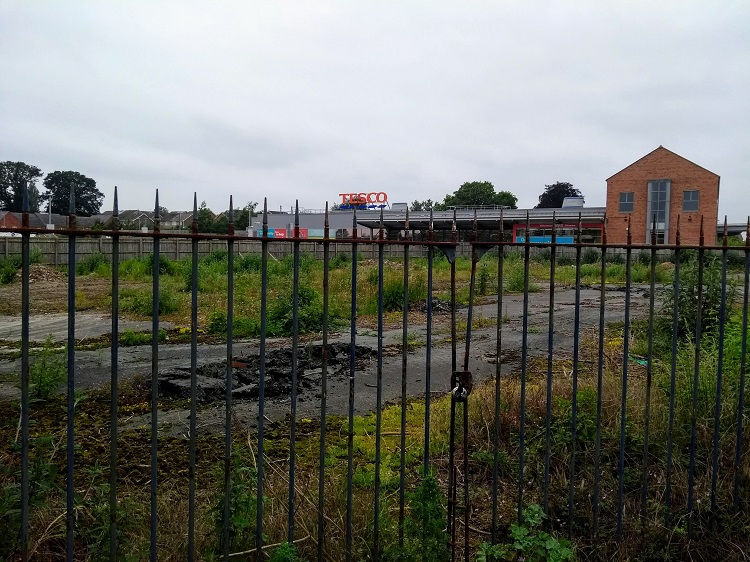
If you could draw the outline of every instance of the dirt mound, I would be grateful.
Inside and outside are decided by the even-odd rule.
[[[67,277],[52,266],[41,264],[30,264],[29,277],[30,283],[45,282],[43,283],[54,282],[65,282]],[[21,277],[20,269],[16,276],[16,280],[20,281]]]

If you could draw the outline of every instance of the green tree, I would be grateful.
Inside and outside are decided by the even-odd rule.
[[[246,230],[250,223],[250,218],[258,215],[256,211],[258,204],[257,202],[249,202],[241,209],[236,209],[234,212],[235,223],[234,221],[235,231]]]
[[[443,210],[453,206],[468,206],[472,207],[483,206],[505,206],[513,209],[517,208],[517,197],[510,192],[506,191],[502,191],[496,192],[493,184],[488,181],[476,181],[472,182],[465,182],[451,195],[446,195],[443,203],[435,205],[435,210]]]
[[[103,193],[97,189],[95,180],[77,172],[71,171],[56,171],[46,175],[44,185],[47,192],[42,195],[40,199],[51,203],[51,212],[66,215],[69,211],[69,204],[70,190],[74,188],[75,198],[75,210],[77,215],[88,216],[99,214],[104,197]]]
[[[202,233],[207,233],[214,232],[214,225],[215,215],[207,205],[205,201],[202,201],[198,209],[197,217],[198,231]]]
[[[426,199],[428,200],[420,201],[416,200],[411,203],[410,210],[417,212],[424,211],[429,211],[435,208],[435,203],[430,199]]]
[[[0,210],[19,212],[23,211],[23,189],[26,184],[29,188],[29,212],[39,212],[39,192],[35,182],[43,175],[38,167],[19,162],[4,161],[0,163]]]
[[[545,191],[539,197],[539,202],[535,208],[562,208],[563,200],[567,197],[579,197],[582,195],[579,189],[574,188],[572,184],[568,182],[561,182],[559,181],[550,185],[545,185]]]

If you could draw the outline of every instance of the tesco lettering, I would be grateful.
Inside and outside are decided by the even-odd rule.
[[[341,201],[341,205],[364,204],[373,204],[378,203],[383,204],[388,202],[388,195],[384,192],[373,192],[367,193],[363,192],[361,193],[340,193]]]

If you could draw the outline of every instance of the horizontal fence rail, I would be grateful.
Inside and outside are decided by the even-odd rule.
[[[327,210],[324,239],[312,243],[300,237],[298,207],[290,239],[269,239],[266,203],[260,237],[236,236],[231,199],[227,234],[188,232],[160,232],[158,192],[152,232],[120,232],[116,190],[112,230],[76,229],[75,199],[71,196],[68,226],[47,242],[25,221],[0,248],[2,271],[19,266],[20,276],[7,275],[6,294],[20,293],[20,331],[2,358],[17,375],[21,394],[0,401],[3,429],[0,559],[222,559],[412,560],[534,559],[543,552],[555,559],[631,557],[636,553],[682,560],[689,550],[700,559],[743,557],[750,547],[748,438],[745,397],[750,276],[750,241],[733,247],[727,234],[713,244],[681,245],[678,219],[675,244],[656,244],[655,224],[649,244],[611,243],[582,244],[580,217],[574,244],[557,245],[555,230],[545,244],[509,242],[501,214],[496,231],[480,233],[475,222],[471,231],[429,229],[412,239],[407,211],[399,239],[390,239],[382,218],[374,238],[362,238],[354,209],[351,239],[330,238]],[[67,326],[58,348],[30,337],[35,291],[30,268],[40,252],[65,273]],[[98,361],[109,373],[95,385],[86,376],[89,357],[77,335],[77,307],[91,285],[92,271],[107,285],[111,326]],[[151,322],[135,350],[149,363],[137,377],[121,374],[130,354],[121,325],[134,286],[149,294],[143,316]],[[185,307],[167,311],[176,289],[185,293]],[[150,263],[144,278],[134,279],[132,260]],[[62,350],[65,378],[49,380]],[[79,268],[94,255],[104,255],[101,268]],[[207,349],[219,346],[221,359],[211,364]],[[179,325],[168,333],[165,318]]]

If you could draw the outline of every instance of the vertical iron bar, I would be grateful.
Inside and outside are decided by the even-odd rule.
[[[680,274],[680,258],[681,254],[679,246],[680,242],[680,215],[677,219],[676,241],[677,247],[675,251],[675,265],[673,287],[673,309],[671,354],[669,403],[668,422],[667,449],[666,483],[665,496],[665,527],[669,527],[671,516],[671,483],[673,456],[674,418],[677,358],[679,308]]]
[[[159,354],[158,343],[159,321],[160,250],[160,241],[158,237],[159,227],[159,197],[157,188],[154,217],[152,268],[152,337],[151,400],[151,448],[150,515],[150,558],[152,562],[156,562],[157,558],[157,491],[158,429],[158,372]]]
[[[75,297],[76,275],[76,234],[70,234],[68,240],[68,319],[67,342],[67,374],[68,378],[67,395],[67,450],[66,483],[66,552],[68,561],[73,561],[74,553],[75,521],[74,504],[74,425],[75,403]],[[68,222],[68,226],[72,231],[76,228],[75,205],[75,188],[71,188]]]
[[[424,437],[424,465],[423,469],[425,478],[429,473],[430,455],[430,432],[431,378],[432,340],[432,310],[433,288],[433,260],[434,260],[432,243],[434,240],[433,217],[433,211],[430,209],[430,217],[428,235],[428,266],[426,314],[426,344],[425,367],[425,414]]]
[[[653,369],[653,345],[655,310],[655,288],[656,266],[656,216],[654,213],[651,232],[650,269],[649,310],[648,341],[645,408],[644,419],[644,438],[643,461],[641,492],[641,509],[640,513],[641,525],[645,525],[648,478],[649,456],[649,436],[651,408],[651,392]]]
[[[402,548],[404,543],[405,490],[406,434],[407,390],[408,323],[409,301],[409,244],[404,244],[404,251],[403,280],[404,291],[402,315],[402,342],[401,399],[400,454],[399,499],[399,526],[398,531],[399,539],[399,547]],[[407,208],[404,229],[408,241],[409,231],[409,212]]]
[[[712,531],[716,532],[717,527],[716,506],[716,491],[718,480],[718,472],[719,466],[718,462],[720,431],[721,399],[723,372],[724,341],[725,331],[727,295],[727,264],[728,250],[727,219],[725,215],[722,247],[722,268],[721,303],[719,323],[719,347],[717,361],[717,372],[714,429],[712,463],[711,498]]]
[[[223,557],[226,562],[229,558],[229,525],[231,494],[232,427],[232,383],[233,361],[233,333],[234,309],[234,238],[227,239],[228,257],[227,317],[226,379],[225,384],[225,422],[224,467],[224,498],[222,523],[222,533]],[[230,196],[228,233],[231,237],[235,235],[234,221],[233,196]]]
[[[356,296],[357,278],[357,229],[356,206],[353,211],[352,230],[352,268],[351,281],[352,291],[350,321],[350,347],[349,380],[348,427],[348,450],[347,483],[346,532],[346,545],[345,560],[350,562],[352,558],[352,533],[353,503],[352,499],[353,487],[353,450],[354,428],[354,393],[356,358],[356,335],[357,313],[356,307],[357,301]]]
[[[524,291],[523,306],[522,339],[521,384],[519,442],[519,472],[517,498],[517,520],[519,525],[522,524],[523,496],[524,469],[525,451],[525,428],[526,396],[526,383],[528,355],[527,347],[528,341],[528,318],[529,296],[529,278],[530,244],[529,236],[530,226],[530,219],[528,211],[526,217],[526,227],[524,241]]]
[[[497,540],[498,512],[499,464],[501,397],[501,365],[503,312],[503,275],[505,246],[498,245],[498,267],[497,271],[498,281],[496,341],[495,399],[494,410],[493,471],[492,498],[492,514],[491,541],[494,545]],[[503,214],[501,209],[500,216],[499,243],[504,242],[504,229]]]
[[[293,279],[292,314],[293,326],[292,335],[291,380],[292,385],[291,392],[290,446],[289,453],[289,481],[288,504],[288,543],[293,545],[294,537],[295,485],[296,457],[296,435],[298,388],[298,351],[299,329],[299,271],[300,267],[299,210],[298,199],[295,203],[295,220],[293,234]]]
[[[472,233],[471,256],[472,261],[470,279],[469,298],[469,302],[467,314],[467,320],[465,344],[463,367],[464,371],[468,371],[469,367],[471,336],[473,317],[473,310],[475,291],[476,270],[479,259],[476,246],[474,244],[477,240],[477,231],[478,227],[477,222],[476,212],[475,210]]]
[[[548,504],[549,490],[549,475],[551,440],[551,419],[553,372],[554,330],[555,279],[557,246],[556,239],[556,216],[553,210],[551,243],[550,248],[549,299],[548,322],[548,348],[546,382],[545,440],[544,470],[543,483],[543,510],[545,514],[549,514]]]
[[[30,236],[29,232],[22,232],[22,325],[21,350],[22,354],[21,379],[21,530],[21,558],[23,562],[28,562],[29,522],[29,423],[29,342],[30,298],[29,290],[30,280]],[[29,228],[29,204],[28,185],[25,185],[23,195],[22,227]]]
[[[628,363],[630,327],[630,300],[631,294],[632,244],[630,217],[628,217],[626,260],[626,272],[625,305],[623,337],[623,368],[621,402],[619,458],[618,473],[618,502],[617,525],[617,540],[619,541],[622,535],[623,515],[624,474],[625,458],[626,414]]]
[[[325,520],[324,516],[325,496],[325,461],[326,439],[327,380],[328,358],[329,289],[330,244],[329,237],[329,225],[328,202],[326,202],[324,221],[323,260],[323,304],[322,347],[321,404],[321,416],[320,420],[321,428],[320,441],[318,499],[318,533],[317,556],[318,562],[323,562],[323,551],[325,540]]]
[[[448,534],[450,538],[451,560],[455,560],[456,542],[456,527],[455,523],[456,505],[456,481],[455,458],[455,435],[456,403],[455,396],[451,392],[450,405],[449,448],[448,491],[447,495],[448,507]],[[451,266],[451,374],[457,371],[457,336],[456,313],[456,260],[454,259]],[[454,208],[452,227],[452,239],[455,244],[457,240],[456,212]]]
[[[112,234],[112,290],[111,351],[110,432],[109,519],[109,539],[110,561],[114,562],[117,558],[117,491],[118,425],[119,339],[119,287],[120,237],[116,234]],[[112,228],[116,232],[120,229],[117,187],[115,186],[114,194],[113,219]]]
[[[597,388],[596,424],[595,451],[594,474],[593,509],[592,532],[594,538],[598,537],[600,482],[601,440],[601,423],[603,383],[605,324],[605,304],[606,294],[605,290],[606,278],[607,245],[606,228],[606,216],[602,233],[600,282],[600,297],[598,337]]]
[[[734,481],[733,486],[733,507],[735,511],[739,511],[740,507],[739,500],[739,483],[740,477],[743,440],[744,397],[745,387],[747,345],[748,317],[748,305],[750,298],[750,218],[749,216],[745,244],[745,264],[743,306],[740,373],[736,448]]]
[[[381,452],[382,418],[382,388],[383,366],[383,294],[384,284],[383,280],[384,274],[384,240],[383,211],[381,207],[378,240],[378,271],[379,275],[378,284],[378,328],[376,398],[376,431],[375,454],[375,478],[374,501],[374,544],[373,557],[375,561],[380,559],[379,531],[380,519]]]
[[[463,459],[464,481],[464,562],[469,562],[470,558],[470,519],[471,513],[469,499],[469,436],[468,432],[469,418],[468,409],[469,401],[467,396],[463,403]]]
[[[256,560],[264,560],[262,527],[263,513],[264,465],[265,398],[266,352],[266,346],[268,275],[268,257],[269,251],[267,198],[264,199],[263,217],[261,235],[261,306],[259,356],[259,392],[258,415],[258,448],[257,471],[256,534]]]
[[[188,546],[187,558],[189,562],[194,561],[195,539],[195,497],[196,489],[195,485],[196,455],[197,381],[197,344],[198,322],[198,255],[199,244],[198,238],[194,236],[191,241],[191,274],[191,350],[190,373],[191,378],[190,397],[189,450],[189,481]],[[192,227],[192,232],[196,234],[198,225],[197,214],[197,194],[194,193],[194,203]]]
[[[451,371],[454,372],[457,370],[457,341],[456,318],[456,255],[454,259],[451,263],[451,343]],[[455,249],[457,249],[458,237],[456,215],[456,211],[454,208],[453,215],[451,235],[451,239]]]
[[[568,534],[571,539],[573,534],[574,512],[575,472],[577,430],[577,403],[580,335],[580,315],[581,259],[582,218],[579,212],[578,220],[576,252],[576,262],[575,301],[574,324],[573,360],[572,381],[572,402],[571,425],[571,447],[568,516]]]
[[[705,254],[704,245],[705,240],[703,216],[701,217],[700,234],[700,246],[698,252],[698,260],[696,318],[695,347],[693,371],[693,387],[691,413],[691,428],[688,481],[688,533],[692,535],[693,527],[694,486],[695,468],[695,454],[697,434],[697,416],[700,363],[700,357],[702,329],[703,282]]]

